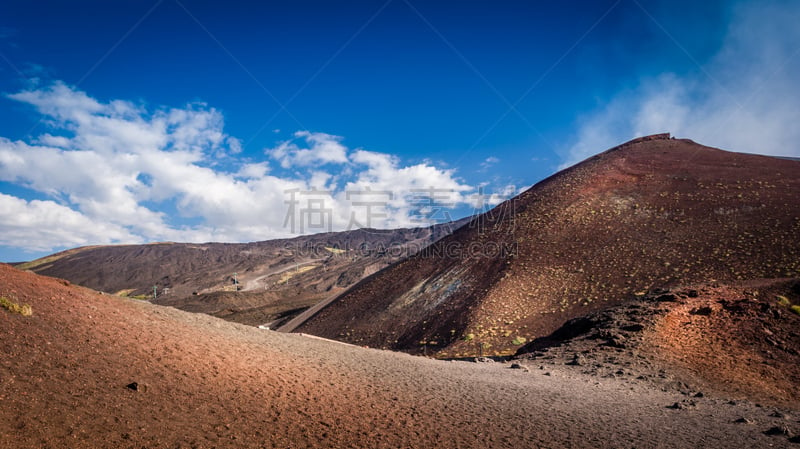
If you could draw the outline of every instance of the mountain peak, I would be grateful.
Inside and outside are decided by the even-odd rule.
[[[664,133],[633,139],[548,178],[432,246],[430,250],[399,263],[360,282],[305,323],[298,331],[370,346],[455,357],[512,353],[523,342],[547,335],[569,319],[634,298],[637,293],[680,284],[800,276],[800,207],[795,199],[800,195],[800,163],[775,158],[722,151]]]

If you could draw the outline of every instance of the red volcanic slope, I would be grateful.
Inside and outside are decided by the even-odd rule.
[[[666,407],[686,397],[643,381],[602,378],[576,373],[568,367],[547,364],[547,370],[511,370],[507,364],[447,362],[267,331],[112,295],[103,295],[54,279],[25,273],[0,263],[0,296],[32,306],[32,317],[0,310],[0,449],[99,448],[362,448],[435,448],[604,447],[624,445],[636,447],[789,447],[789,438],[764,434],[769,428],[796,421],[797,411],[760,408],[741,401],[731,405],[727,399],[694,398],[694,410],[676,410]],[[745,415],[758,425],[744,425],[734,422]]]
[[[737,399],[746,399],[763,404],[774,404],[796,408],[800,402],[800,343],[800,278],[752,280],[727,284],[713,283],[655,291],[641,298],[570,320],[552,334],[535,340],[520,348],[516,361],[533,365],[555,362],[601,378],[646,378],[660,384],[665,388],[676,388],[690,394],[700,391]]]
[[[800,162],[763,156],[727,152],[661,134],[625,143],[548,178],[417,255],[363,280],[300,327],[299,331],[358,344],[419,353],[425,351],[443,356],[473,356],[479,353],[512,353],[527,341],[549,334],[568,319],[610,306],[654,288],[695,283],[798,276],[800,268]]]

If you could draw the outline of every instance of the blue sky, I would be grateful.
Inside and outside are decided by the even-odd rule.
[[[6,1],[0,5],[0,261],[25,260],[74,246],[162,241],[250,241],[366,226],[375,227],[418,226],[481,211],[568,165],[636,136],[664,132],[731,150],[800,157],[800,89],[796,80],[800,67],[800,7],[797,2],[646,1],[636,0],[570,2],[385,0],[356,2],[219,2],[186,0],[136,1]]]

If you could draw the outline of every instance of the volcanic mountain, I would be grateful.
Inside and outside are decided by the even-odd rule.
[[[108,293],[152,300],[156,303],[194,312],[202,312],[244,324],[255,325],[284,321],[322,300],[342,291],[359,280],[424,247],[463,224],[464,220],[429,227],[391,230],[359,229],[350,231],[309,235],[296,238],[237,244],[217,243],[165,243],[83,247],[65,251],[17,266],[37,273],[66,279],[77,284]]]
[[[512,353],[531,340],[549,335],[568,320],[630,301],[656,289],[708,282],[726,282],[800,276],[800,162],[764,156],[727,152],[663,134],[640,138],[611,149],[544,180],[419,253],[361,281],[299,327],[299,331],[356,344],[450,357]]]

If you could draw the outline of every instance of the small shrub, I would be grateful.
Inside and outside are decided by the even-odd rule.
[[[27,304],[20,305],[5,297],[0,297],[0,306],[14,313],[18,313],[24,316],[32,316],[32,307]]]
[[[474,334],[470,333],[463,337],[464,341],[472,341],[474,338]]]
[[[513,345],[515,345],[519,346],[524,344],[528,341],[527,340],[525,337],[517,336],[512,342]]]
[[[790,305],[790,301],[786,297],[781,295],[777,295],[776,298],[777,301],[779,305],[786,307],[787,307]]]
[[[792,305],[791,307],[790,305],[790,310],[795,313],[795,314],[800,315],[800,305]]]

